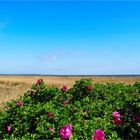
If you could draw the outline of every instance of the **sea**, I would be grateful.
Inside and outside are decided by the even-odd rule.
[[[98,77],[140,77],[140,74],[133,74],[119,75],[53,75],[49,74],[51,75],[45,74],[0,74],[0,76],[52,76],[50,77],[54,76],[55,78],[55,76],[60,77],[89,77],[93,76]]]

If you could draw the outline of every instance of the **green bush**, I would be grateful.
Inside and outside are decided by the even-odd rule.
[[[67,90],[65,86],[65,90],[59,89],[56,87],[47,87],[42,80],[33,85],[31,91],[29,91],[17,100],[12,100],[8,103],[7,101],[6,110],[0,112],[0,139],[50,139],[59,140],[61,136],[60,133],[60,129],[65,125],[72,124],[72,137],[64,139],[77,140],[92,140],[95,130],[100,129],[104,131],[105,136],[102,140],[106,139],[110,140],[133,139],[140,139],[140,82],[138,82],[133,85],[126,85],[122,83],[116,84],[112,83],[102,84],[97,84],[99,83],[93,85],[91,79],[82,79],[77,81],[73,87]],[[121,115],[117,118],[113,117],[112,113],[116,111]],[[120,122],[115,122],[117,120]]]

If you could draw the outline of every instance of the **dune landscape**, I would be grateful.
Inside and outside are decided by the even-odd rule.
[[[22,95],[29,90],[30,90],[32,85],[39,79],[43,79],[47,86],[55,86],[59,88],[60,88],[64,85],[67,85],[69,88],[73,86],[76,80],[79,80],[83,78],[91,78],[93,83],[104,83],[104,84],[108,82],[111,83],[122,83],[131,84],[131,85],[135,83],[136,82],[140,82],[140,78],[139,76],[137,77],[108,77],[88,76],[81,76],[83,77],[77,76],[79,77],[74,76],[70,77],[72,76],[0,76],[0,97],[1,95],[0,102],[0,108],[4,108],[6,102],[12,100],[10,99],[15,99]]]

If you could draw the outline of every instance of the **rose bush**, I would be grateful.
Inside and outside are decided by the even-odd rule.
[[[41,78],[32,86],[31,90],[26,93],[18,99],[7,102],[5,111],[0,111],[0,139],[37,139],[70,140],[110,140],[133,139],[140,139],[140,82],[138,82],[133,85],[127,85],[123,83],[116,84],[114,83],[98,84],[100,83],[92,84],[91,79],[83,79],[76,81],[75,85],[71,88],[64,86],[60,89],[56,87],[47,87]]]

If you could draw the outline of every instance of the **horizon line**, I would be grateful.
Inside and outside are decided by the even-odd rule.
[[[78,74],[80,75],[72,74],[62,74],[64,75],[60,74],[0,74],[0,76],[66,76],[64,77],[73,76],[80,76],[78,77],[83,76],[81,77],[86,76],[100,76],[98,77],[103,76],[103,77],[108,76],[116,76],[127,77],[131,77],[131,76],[133,77],[137,77],[138,76],[139,78],[140,74]]]

